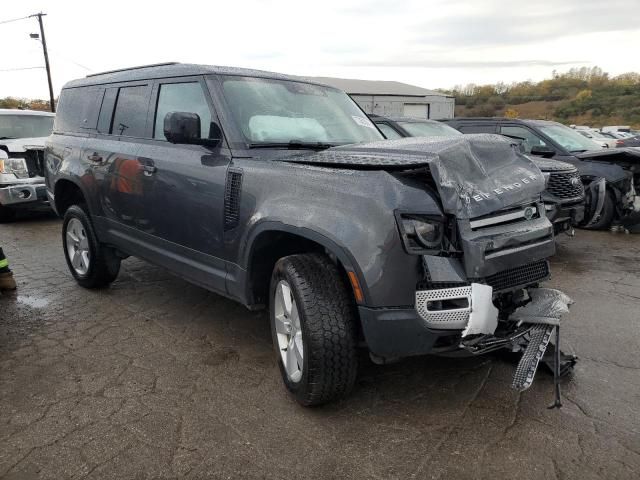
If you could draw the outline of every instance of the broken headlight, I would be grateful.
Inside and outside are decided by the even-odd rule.
[[[422,254],[426,251],[441,251],[443,243],[444,234],[446,227],[446,219],[443,217],[429,215],[398,213],[397,218],[404,245],[408,253]]]
[[[11,158],[9,159],[0,160],[0,173],[14,174],[18,177],[24,176],[28,174],[27,164],[25,158]]]

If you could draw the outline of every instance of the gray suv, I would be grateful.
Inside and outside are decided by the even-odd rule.
[[[275,354],[286,386],[302,405],[316,405],[344,396],[355,382],[358,348],[366,348],[375,361],[384,362],[407,356],[434,353],[475,355],[503,346],[513,351],[530,348],[537,320],[515,316],[520,308],[536,309],[538,284],[549,277],[548,257],[554,253],[553,230],[540,197],[546,181],[538,168],[509,140],[497,135],[462,136],[446,140],[405,139],[386,142],[378,129],[345,93],[327,86],[277,74],[232,68],[177,64],[164,64],[103,73],[72,81],[63,87],[53,133],[45,145],[47,193],[58,214],[63,216],[62,245],[70,271],[80,285],[89,288],[103,287],[116,279],[122,259],[132,255],[164,267],[187,280],[255,309],[269,308]]]

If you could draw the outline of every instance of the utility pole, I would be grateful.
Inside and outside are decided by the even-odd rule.
[[[48,81],[48,85],[50,98],[50,108],[51,112],[55,112],[55,106],[51,74],[49,61],[46,42],[42,18],[45,14],[41,12],[30,16],[31,17],[37,17],[39,23],[41,39],[42,44]]]

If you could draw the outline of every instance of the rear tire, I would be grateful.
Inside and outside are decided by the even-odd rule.
[[[99,242],[89,217],[84,208],[78,205],[73,205],[65,212],[62,230],[62,239],[65,258],[70,271],[78,284],[86,288],[99,288],[107,286],[116,279],[120,268],[120,260],[112,249]]]
[[[611,191],[607,190],[605,194],[605,198],[600,218],[597,222],[589,226],[586,225],[582,228],[590,230],[603,230],[609,228],[614,218],[616,210],[615,205],[615,197]],[[597,203],[597,199],[593,199],[591,203]],[[587,220],[587,224],[588,222],[592,214],[589,214],[589,218]]]
[[[353,299],[347,286],[337,267],[326,256],[318,254],[304,254],[284,257],[277,262],[272,276],[270,290],[270,312],[272,335],[279,366],[285,386],[302,406],[320,405],[346,396],[352,388],[355,381],[357,370],[356,333],[356,314]],[[288,289],[291,296],[283,302],[293,309],[297,309],[297,315],[289,313],[289,319],[282,311],[283,299],[275,297]],[[287,368],[287,359],[293,359],[295,366]],[[295,355],[287,357],[291,351],[287,344],[295,351]]]

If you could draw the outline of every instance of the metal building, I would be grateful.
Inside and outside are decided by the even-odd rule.
[[[390,116],[405,116],[432,119],[445,119],[454,118],[455,97],[442,93],[395,81],[377,81],[323,77],[308,77],[311,79],[341,89],[350,95],[363,109],[366,113]]]

